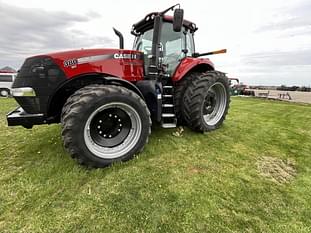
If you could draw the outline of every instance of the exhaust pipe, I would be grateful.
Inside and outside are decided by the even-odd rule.
[[[124,49],[124,40],[123,36],[121,32],[114,28],[113,27],[114,32],[119,38],[119,45],[120,49]]]

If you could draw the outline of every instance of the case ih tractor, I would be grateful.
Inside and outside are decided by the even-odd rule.
[[[212,61],[201,56],[225,52],[225,50],[200,54],[195,51],[193,35],[197,29],[196,24],[183,19],[183,11],[178,4],[160,12],[151,13],[137,23],[133,25],[131,33],[135,36],[133,50],[123,50],[123,37],[121,33],[114,29],[120,40],[120,49],[86,49],[54,53],[27,58],[18,73],[13,85],[13,95],[20,107],[8,114],[7,119],[9,126],[21,125],[27,128],[41,124],[61,123],[62,129],[61,133],[66,150],[81,164],[92,167],[103,167],[118,161],[125,161],[130,159],[137,153],[141,151],[148,140],[152,123],[160,123],[163,128],[172,128],[179,124],[186,125],[195,131],[202,132],[214,130],[222,124],[228,111],[230,97],[229,92],[228,80],[224,73],[215,70]],[[174,10],[174,16],[165,15],[169,10]]]

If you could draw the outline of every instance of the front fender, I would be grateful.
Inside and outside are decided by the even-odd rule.
[[[108,84],[112,84],[115,83],[120,84],[120,85],[125,87],[133,91],[137,94],[144,100],[144,96],[138,87],[136,86],[132,83],[126,80],[120,78],[114,77],[104,77],[104,78]]]
[[[143,100],[145,100],[143,95],[141,91],[132,83],[126,80],[116,77],[112,77],[107,75],[95,73],[90,73],[71,78],[55,89],[52,95],[50,96],[47,107],[47,115],[51,117],[59,116],[61,109],[68,97],[72,94],[77,90],[85,86],[93,84],[114,85],[124,86],[125,87],[139,95]]]

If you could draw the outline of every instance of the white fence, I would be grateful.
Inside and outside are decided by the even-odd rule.
[[[311,103],[311,92],[307,92],[291,91],[286,91],[270,90],[266,90],[248,89],[255,92],[255,96],[258,97],[268,98],[275,99],[284,100],[292,102]]]

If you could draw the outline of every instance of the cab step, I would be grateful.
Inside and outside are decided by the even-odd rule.
[[[165,94],[161,96],[164,96],[162,97],[168,98],[172,98],[174,96],[170,94]]]
[[[171,85],[165,85],[163,86],[162,101],[162,115],[161,126],[164,128],[175,128],[177,124],[177,119],[175,115],[174,102],[173,90],[173,86]]]
[[[162,116],[164,118],[170,118],[173,117],[171,118],[175,117],[175,114],[174,113],[163,113]]]
[[[176,123],[163,123],[161,124],[162,128],[175,128],[176,127]]]
[[[174,107],[174,104],[162,104],[162,107],[166,107],[169,108]]]

